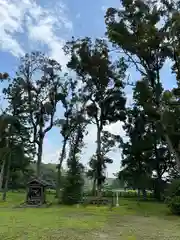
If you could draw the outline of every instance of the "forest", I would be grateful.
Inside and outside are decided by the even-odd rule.
[[[69,60],[65,69],[61,68],[61,64],[44,53],[36,51],[27,54],[20,59],[17,71],[13,77],[3,71],[0,75],[1,85],[3,89],[1,99],[6,101],[8,107],[0,110],[0,188],[4,201],[9,189],[25,188],[27,181],[34,176],[48,180],[53,181],[57,197],[62,199],[65,204],[73,204],[79,202],[84,184],[84,176],[92,181],[92,195],[101,196],[106,180],[106,172],[113,161],[118,161],[121,168],[117,169],[116,179],[129,189],[137,190],[139,195],[145,200],[148,198],[147,191],[152,191],[154,198],[159,201],[167,200],[173,212],[180,213],[180,107],[179,103],[180,99],[180,5],[178,1],[161,0],[161,4],[157,5],[157,1],[121,0],[121,7],[117,9],[108,7],[104,19],[106,26],[105,38],[93,39],[89,37],[77,38],[72,37],[65,45],[63,49]],[[63,140],[58,164],[51,169],[45,170],[42,160],[44,138],[53,127],[58,127],[59,134]],[[89,160],[88,171],[84,167],[80,157],[85,144],[84,139],[89,124],[94,124],[96,128],[96,151]],[[176,80],[176,86],[171,89],[165,89],[164,81],[171,82],[171,79],[163,79],[161,74],[164,67],[169,68],[172,75]],[[116,135],[105,130],[106,126],[120,121],[124,130],[126,137],[120,136],[118,130]],[[119,159],[110,159],[107,154],[114,148],[122,150]],[[132,68],[140,75],[139,79],[133,79],[129,73]],[[127,88],[131,89],[132,103],[128,104]],[[56,115],[58,108],[63,108],[62,119]],[[67,160],[67,170],[62,169],[63,162]]]

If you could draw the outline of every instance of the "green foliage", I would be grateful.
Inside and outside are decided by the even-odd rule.
[[[113,159],[112,159],[106,155],[111,151],[112,151],[116,148],[118,144],[121,140],[120,136],[111,134],[107,131],[102,131],[101,142],[101,166],[102,168],[100,173],[97,172],[98,166],[98,161],[97,154],[94,154],[91,158],[89,162],[89,168],[87,172],[87,177],[93,180],[94,181],[93,190],[94,194],[93,195],[95,194],[96,184],[98,180],[98,178],[100,183],[102,186],[106,179],[106,177],[105,173],[108,166],[108,165],[113,163]]]
[[[8,79],[9,76],[8,73],[0,73],[0,79],[1,81],[7,79]]]
[[[128,187],[137,188],[145,193],[145,189],[149,189],[154,190],[154,196],[159,200],[161,200],[164,190],[166,184],[162,179],[165,172],[170,172],[170,171],[174,165],[174,160],[171,156],[165,140],[163,135],[164,133],[161,125],[158,119],[158,115],[155,105],[152,109],[153,97],[151,89],[147,84],[147,81],[143,80],[136,83],[133,96],[134,104],[132,107],[128,108],[126,112],[127,120],[123,127],[129,139],[127,142],[122,142],[120,146],[122,149],[122,169],[119,174],[119,178],[125,181]]]
[[[83,177],[83,168],[81,162],[80,164],[78,160],[70,159],[72,160],[68,161],[68,168],[69,168],[66,174],[66,175],[63,187],[62,198],[62,203],[69,205],[71,205],[79,203],[82,198],[82,194],[84,182]]]
[[[173,214],[180,215],[180,196],[175,196],[171,198],[170,198],[168,202],[168,206]]]
[[[93,188],[100,193],[103,188],[109,193],[110,186],[106,184],[105,171],[114,160],[107,154],[120,147],[122,153],[121,169],[118,174],[121,185],[134,189],[138,189],[137,194],[146,198],[148,189],[152,191],[156,199],[161,200],[167,186],[168,181],[179,178],[180,172],[180,157],[179,153],[180,143],[180,110],[179,106],[180,98],[180,62],[179,53],[180,45],[179,36],[180,4],[176,1],[163,1],[157,6],[157,1],[121,0],[121,8],[109,8],[106,13],[105,20],[109,42],[103,39],[92,40],[88,37],[81,39],[74,38],[66,43],[64,50],[70,59],[67,65],[68,72],[73,71],[73,77],[62,73],[60,64],[39,52],[33,52],[21,58],[18,71],[14,79],[10,79],[7,73],[0,73],[0,82],[7,78],[9,84],[3,91],[8,104],[7,109],[0,114],[0,148],[1,184],[6,188],[9,181],[9,187],[13,189],[24,186],[30,176],[36,174],[31,162],[37,155],[37,175],[53,183],[57,180],[56,189],[58,193],[63,185],[63,202],[69,204],[77,203],[81,197],[81,191],[83,183],[83,173],[80,157],[81,151],[84,146],[83,138],[86,133],[87,124],[95,124],[97,129],[96,136],[96,150],[89,162],[88,177],[95,182]],[[59,162],[56,169],[46,168],[41,162],[42,158],[44,137],[55,125],[59,127],[62,138],[62,150],[59,157]],[[178,85],[172,90],[164,90],[160,73],[168,59],[172,61],[172,70]],[[130,83],[126,82],[127,70],[132,67],[141,74],[138,82],[133,83],[132,95],[134,103],[130,106],[126,106],[126,96],[123,89]],[[170,207],[173,212],[178,212],[179,190],[179,183],[172,182],[169,197],[171,203]],[[104,130],[106,126],[121,121],[126,136],[114,135]],[[65,183],[63,178],[62,165],[65,158],[68,158],[68,169]],[[55,119],[58,103],[63,107],[63,111],[59,119]],[[68,154],[67,150],[67,144],[71,146]],[[117,182],[114,181],[114,186],[118,186]]]
[[[110,41],[112,42],[116,49],[119,48],[125,55],[125,59],[128,64],[132,64],[141,75],[143,81],[138,82],[135,86],[139,89],[136,98],[138,102],[143,108],[149,119],[154,122],[159,122],[160,130],[161,128],[165,139],[168,144],[168,149],[175,158],[176,163],[180,170],[179,145],[179,133],[177,129],[179,129],[179,84],[180,74],[178,66],[179,66],[179,42],[177,41],[179,34],[178,22],[180,17],[179,10],[179,3],[175,1],[170,3],[167,1],[161,1],[160,6],[150,1],[125,1],[121,1],[121,8],[109,8],[106,13],[105,19],[107,28],[107,35]],[[170,94],[163,94],[163,90],[161,82],[161,76],[160,72],[164,65],[166,60],[170,58],[173,62],[172,71],[176,77],[178,87]]]
[[[79,39],[75,40],[73,37],[72,41],[67,43],[65,47],[65,52],[71,56],[70,60],[67,66],[71,69],[74,70],[82,82],[83,92],[83,99],[89,100],[86,106],[86,112],[92,123],[96,124],[97,130],[97,148],[96,153],[97,161],[95,165],[96,178],[95,181],[99,190],[100,190],[102,185],[104,181],[103,170],[103,164],[104,164],[101,147],[101,139],[102,135],[103,127],[109,123],[115,122],[119,120],[125,119],[124,113],[126,100],[122,90],[123,90],[123,81],[125,74],[126,66],[122,57],[119,61],[113,62],[110,59],[110,55],[108,45],[106,41],[101,39],[97,39],[93,42],[90,38]]]
[[[62,203],[70,205],[79,203],[82,197],[83,186],[84,184],[83,172],[84,168],[82,164],[79,161],[79,155],[81,152],[83,146],[84,130],[86,126],[85,122],[80,121],[82,122],[77,121],[77,128],[74,133],[70,138],[70,149],[69,156],[67,164],[68,165],[68,169],[66,175],[65,183],[63,187],[62,198]],[[77,111],[77,116],[78,118],[79,114]]]
[[[127,112],[127,121],[125,121],[124,128],[129,139],[128,142],[121,145],[123,155],[121,176],[130,186],[138,188],[153,188],[155,196],[159,199],[162,192],[164,191],[162,181],[163,176],[165,172],[170,174],[175,165],[180,166],[179,151],[179,93],[178,88],[170,92],[164,92],[160,77],[160,72],[165,63],[166,59],[171,58],[174,62],[172,69],[176,75],[178,87],[179,85],[179,68],[177,67],[179,63],[179,44],[175,39],[175,35],[179,37],[179,31],[176,24],[179,18],[179,5],[175,3],[168,4],[167,1],[161,1],[161,8],[149,1],[121,1],[121,8],[108,8],[105,19],[107,27],[107,36],[114,46],[125,54],[125,63],[132,64],[141,75],[142,80],[137,82],[133,90],[133,96],[134,104]]]
[[[167,203],[170,210],[173,214],[180,215],[180,180],[178,179],[174,180],[173,180],[171,184],[170,184],[166,194],[167,195],[166,202]]]
[[[176,196],[180,196],[180,180],[178,179],[174,180],[173,180],[171,184],[170,184],[168,189],[167,192],[168,197],[172,198]]]
[[[85,112],[85,106],[87,102],[87,99],[84,99],[82,93],[82,89],[80,89],[77,85],[78,82],[76,80],[68,79],[68,81],[64,83],[63,90],[64,99],[62,103],[63,103],[64,113],[64,118],[56,120],[56,125],[60,127],[61,128],[60,132],[63,138],[63,145],[62,150],[59,157],[59,163],[57,166],[58,171],[57,172],[57,195],[60,200],[60,189],[63,184],[62,185],[61,176],[61,171],[63,160],[65,159],[66,153],[66,148],[68,141],[71,143],[72,150],[72,154],[73,155],[68,158],[74,160],[76,154],[79,152],[83,144],[83,139],[86,127],[88,123],[88,120],[86,119]]]
[[[12,113],[12,115],[18,117],[18,119],[23,126],[25,131],[31,136],[25,140],[27,141],[31,139],[31,143],[34,145],[34,149],[37,156],[37,175],[40,176],[40,167],[42,155],[42,148],[44,137],[47,132],[51,130],[54,124],[54,118],[56,110],[57,103],[63,100],[61,85],[61,81],[59,75],[61,71],[60,64],[53,60],[48,58],[40,52],[34,52],[25,55],[21,60],[19,68],[16,76],[8,87],[3,90],[3,91],[9,102],[8,111]]]

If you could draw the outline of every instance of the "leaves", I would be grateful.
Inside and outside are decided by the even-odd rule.
[[[64,98],[64,93],[62,87],[62,83],[59,77],[61,70],[60,64],[54,60],[50,59],[40,52],[34,52],[27,54],[21,58],[20,65],[16,76],[11,83],[4,91],[5,95],[9,102],[8,111],[12,113],[12,116],[16,116],[22,124],[31,137],[31,143],[38,146],[38,149],[42,149],[39,146],[43,144],[43,140],[46,133],[52,129],[54,123],[54,119],[57,105],[60,100],[63,104]],[[38,157],[41,163],[42,152],[38,152],[39,150],[36,153]],[[18,127],[18,121],[16,124],[14,121],[14,126]]]
[[[87,124],[95,124],[97,128],[96,137],[97,148],[89,163],[88,175],[94,180],[99,190],[105,181],[105,171],[108,165],[114,161],[107,155],[118,148],[122,149],[122,163],[119,175],[127,182],[130,187],[139,188],[144,192],[145,188],[154,189],[154,193],[163,191],[162,184],[165,173],[176,177],[178,172],[173,170],[180,162],[179,158],[180,134],[180,110],[179,106],[180,98],[179,83],[180,79],[179,40],[180,31],[179,25],[180,13],[179,4],[175,2],[170,4],[163,0],[159,6],[153,1],[121,0],[122,8],[109,8],[106,13],[105,20],[108,40],[98,38],[93,40],[88,37],[77,39],[73,38],[65,44],[64,50],[68,57],[69,61],[67,65],[68,71],[73,73],[70,77],[69,73],[62,73],[60,64],[54,60],[49,58],[41,52],[33,52],[21,58],[19,69],[15,77],[3,91],[4,96],[8,102],[8,107],[0,117],[0,125],[2,156],[6,148],[7,140],[12,140],[12,147],[16,147],[16,155],[21,159],[25,159],[25,165],[29,163],[25,156],[35,156],[34,151],[38,157],[38,167],[41,163],[43,140],[46,134],[55,126],[59,127],[63,145],[57,170],[60,177],[62,163],[65,158],[66,146],[70,145],[68,161],[68,178],[67,189],[73,190],[72,181],[75,185],[81,181],[77,176],[82,168],[80,161],[81,150],[84,146],[83,138],[86,133]],[[168,61],[172,62],[172,72],[176,78],[177,86],[170,91],[163,88],[161,71]],[[128,72],[132,66],[140,75],[139,80],[131,84],[133,93],[133,102],[131,106],[126,106],[126,86],[130,84],[127,80]],[[120,122],[127,138],[104,131],[106,125]],[[8,73],[0,73],[0,80],[9,79]],[[20,162],[14,159],[12,164],[16,169],[20,167]],[[62,110],[58,120],[56,117],[56,113],[60,105]]]
[[[8,79],[9,76],[8,73],[4,72],[6,73],[0,73],[0,79],[1,81],[4,80]]]
[[[67,66],[76,72],[82,83],[83,88],[82,93],[85,97],[84,98],[88,103],[86,106],[86,112],[91,121],[96,124],[97,128],[97,151],[96,155],[97,159],[96,170],[96,178],[99,189],[105,179],[103,174],[104,162],[101,155],[103,150],[105,149],[101,149],[101,136],[104,126],[111,122],[115,122],[118,120],[125,120],[125,114],[122,113],[125,109],[126,100],[124,96],[122,91],[124,86],[123,84],[123,80],[125,76],[125,72],[127,67],[122,57],[119,61],[112,62],[111,59],[110,53],[107,42],[101,39],[97,39],[94,41],[88,38],[80,39],[75,40],[73,37],[72,41],[67,43],[65,47],[66,54],[70,54],[71,58]]]

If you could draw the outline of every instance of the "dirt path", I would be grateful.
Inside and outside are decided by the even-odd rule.
[[[111,216],[102,228],[97,231],[91,231],[74,229],[70,230],[69,228],[67,233],[62,228],[60,231],[52,232],[51,239],[62,239],[71,240],[69,239],[78,240],[180,240],[180,221],[174,220],[176,221],[165,220],[160,218],[154,217],[132,216]]]
[[[107,240],[105,239],[118,240],[172,240],[179,240],[180,238],[180,221],[175,221],[165,220],[160,218],[154,217],[132,216],[125,216],[121,217],[111,217],[111,218],[105,228],[101,229],[101,232],[93,234],[95,235],[94,239],[102,239]]]

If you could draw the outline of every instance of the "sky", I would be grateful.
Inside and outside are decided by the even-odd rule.
[[[68,59],[64,54],[62,48],[65,42],[73,37],[85,37],[87,36],[93,38],[104,37],[105,28],[104,19],[105,10],[109,7],[119,7],[119,0],[93,0],[89,1],[79,0],[35,0],[0,0],[0,72],[8,72],[12,77],[19,63],[19,58],[28,52],[35,50],[41,51],[58,61],[62,66],[66,65]],[[62,138],[58,128],[53,128],[45,137],[43,149],[43,162],[57,163],[62,145]],[[86,147],[83,149],[83,153],[81,159],[86,166],[90,158],[95,151],[96,147],[96,127],[93,125],[89,125],[87,129],[89,133],[85,138]],[[163,80],[163,84],[166,89],[172,88],[175,84],[175,80],[170,70],[170,61],[167,61],[161,73],[161,77]],[[108,176],[111,177],[120,169],[121,154],[119,150],[109,153],[108,155],[114,159],[114,163],[108,166]],[[123,131],[121,123],[118,122],[104,128],[112,133],[119,134],[123,137],[125,133]],[[133,69],[129,69],[130,79],[132,81],[138,80],[140,77],[138,73]],[[127,99],[128,103],[130,104],[132,100],[132,93],[130,89],[126,89]],[[57,117],[62,114],[62,110],[59,106],[57,112]],[[0,88],[4,88],[2,84]]]

